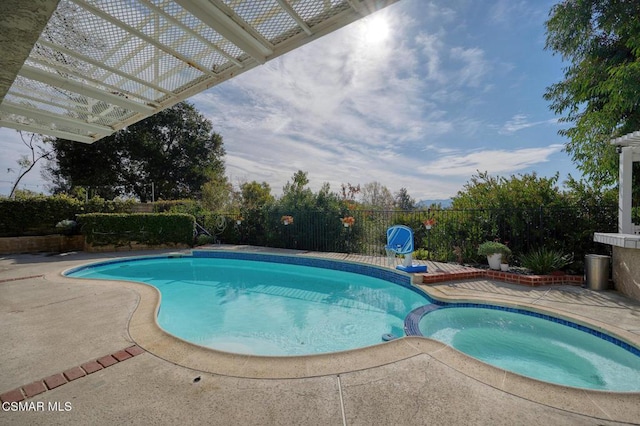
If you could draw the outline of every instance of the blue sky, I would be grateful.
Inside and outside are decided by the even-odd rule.
[[[580,176],[562,147],[566,140],[556,134],[561,125],[542,97],[546,87],[563,78],[561,59],[544,50],[545,36],[544,22],[554,1],[528,0],[473,1],[469,0],[401,0],[383,10],[198,95],[190,99],[225,139],[227,173],[233,183],[256,180],[269,182],[275,195],[298,168],[307,172],[314,191],[327,181],[336,192],[342,183],[363,184],[377,180],[394,192],[404,186],[414,199],[439,199],[453,197],[477,170],[505,176],[536,171],[540,175]],[[0,146],[5,153],[1,159],[0,193],[7,195],[15,173],[6,173],[8,167],[15,169],[19,153],[26,153],[14,131],[0,128]],[[24,187],[34,190],[45,190],[37,172],[25,179]]]

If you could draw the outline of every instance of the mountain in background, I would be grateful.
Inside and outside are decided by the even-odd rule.
[[[450,208],[452,204],[452,200],[450,199],[437,199],[433,200],[421,200],[416,203],[416,207],[419,209],[424,209],[428,208],[433,204],[440,204],[442,208]]]

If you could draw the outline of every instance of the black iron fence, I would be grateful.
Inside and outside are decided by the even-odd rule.
[[[442,209],[403,211],[358,210],[344,215],[321,211],[291,211],[286,213],[257,210],[238,215],[218,215],[205,225],[220,242],[248,244],[326,252],[347,252],[371,255],[385,255],[386,229],[395,224],[405,224],[414,230],[416,257],[431,260],[473,262],[482,260],[476,254],[477,247],[481,242],[497,240],[507,244],[513,251],[515,264],[519,255],[539,247],[551,248],[573,256],[575,260],[583,259],[586,253],[606,253],[607,247],[593,242],[593,232],[617,232],[617,207],[613,205],[601,206],[580,209],[546,207],[513,210],[497,209],[476,209],[462,210]]]

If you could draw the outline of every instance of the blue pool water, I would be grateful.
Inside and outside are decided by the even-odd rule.
[[[166,331],[185,340],[207,347],[237,353],[264,355],[305,355],[340,351],[380,344],[385,333],[404,337],[403,325],[405,316],[414,309],[429,302],[425,296],[404,286],[362,274],[299,265],[245,260],[191,257],[173,258],[164,257],[112,262],[77,269],[66,274],[75,277],[138,281],[154,286],[161,292],[161,304],[157,322]]]
[[[468,307],[448,307],[434,310],[423,316],[419,323],[419,329],[422,335],[438,340],[484,362],[519,374],[554,383],[584,388],[619,391],[640,391],[640,357],[619,346],[583,331],[540,318],[502,310]]]

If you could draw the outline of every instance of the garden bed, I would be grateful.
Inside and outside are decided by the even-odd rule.
[[[582,285],[585,278],[581,275],[554,274],[548,275],[541,275],[525,274],[518,272],[506,272],[486,269],[472,268],[465,268],[464,270],[445,272],[436,272],[423,274],[422,284],[431,284],[449,281],[466,279],[483,278],[497,280],[505,282],[530,286],[555,285]]]

